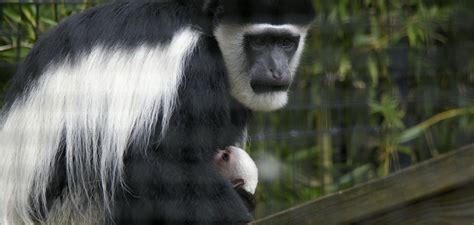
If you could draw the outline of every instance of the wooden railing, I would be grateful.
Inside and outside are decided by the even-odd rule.
[[[357,186],[351,189],[309,202],[263,219],[256,221],[251,225],[337,225],[341,224],[404,225],[474,225],[474,145],[471,145],[436,159],[431,160],[394,174],[388,177]]]

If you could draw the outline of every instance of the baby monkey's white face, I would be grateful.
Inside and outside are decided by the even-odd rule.
[[[234,188],[242,188],[249,193],[254,194],[258,183],[258,171],[257,167],[252,159],[245,150],[232,146],[231,146],[224,150],[219,150],[215,157],[215,161],[222,175],[231,182],[234,186]]]

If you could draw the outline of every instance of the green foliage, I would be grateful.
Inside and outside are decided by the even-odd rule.
[[[399,101],[391,96],[383,95],[380,103],[373,102],[369,104],[371,110],[373,114],[380,114],[383,119],[382,126],[386,129],[403,129],[404,125],[402,120],[404,116],[404,112],[400,110]]]
[[[382,176],[470,143],[474,140],[474,118],[472,108],[474,104],[474,53],[474,13],[474,4],[463,1],[412,0],[408,1],[370,0],[315,0],[318,17],[308,41],[308,49],[299,75],[300,81],[295,85],[291,108],[272,116],[279,117],[278,122],[265,122],[270,115],[257,115],[257,125],[250,130],[261,135],[267,133],[269,137],[291,135],[296,130],[303,134],[276,142],[271,148],[254,144],[252,150],[271,152],[278,147],[273,156],[282,160],[286,170],[298,172],[298,180],[268,182],[259,189],[261,206],[255,216],[260,217],[328,193],[345,189],[374,178]],[[293,182],[289,189],[280,182]],[[284,157],[293,154],[293,161]],[[282,191],[285,198],[280,198]]]
[[[35,4],[28,2],[22,4],[14,3],[0,3],[1,17],[0,32],[0,104],[2,101],[2,97],[5,90],[7,81],[13,73],[16,63],[25,57],[33,46],[40,34],[54,26],[61,20],[73,14],[84,10],[92,5],[91,0],[84,0],[83,3],[77,3],[71,4],[64,1],[59,1],[55,4]]]

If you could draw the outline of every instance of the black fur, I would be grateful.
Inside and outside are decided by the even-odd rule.
[[[166,45],[180,28],[191,25],[208,34],[211,21],[197,9],[191,5],[174,1],[132,0],[116,2],[87,10],[77,15],[72,16],[41,36],[26,58],[10,85],[10,89],[7,93],[6,106],[10,107],[19,96],[24,94],[44,71],[48,66],[62,61],[67,57],[73,62],[82,54],[86,54],[95,46],[99,45],[110,48],[119,46],[121,48],[133,48],[140,45],[147,44],[151,45],[162,44]],[[198,18],[193,20],[190,18]]]
[[[312,19],[309,1],[284,1],[254,0],[242,1],[238,4],[236,0],[213,1],[208,6],[218,6],[203,13],[203,1],[187,1],[183,0],[167,1],[142,1],[132,0],[112,3],[86,11],[70,18],[42,36],[25,60],[11,84],[4,112],[27,93],[47,67],[67,59],[73,62],[83,54],[87,54],[95,46],[130,48],[145,44],[155,45],[160,44],[166,45],[180,28],[192,26],[203,34],[185,70],[184,82],[180,85],[178,100],[179,104],[171,119],[169,129],[158,144],[158,138],[161,124],[157,124],[156,133],[152,135],[149,146],[144,143],[130,143],[130,149],[125,158],[125,182],[128,189],[116,193],[112,210],[112,217],[107,223],[114,224],[247,224],[251,218],[244,202],[228,182],[220,175],[212,160],[217,150],[233,145],[242,138],[243,132],[251,113],[230,97],[226,72],[222,56],[212,32],[213,25],[221,21],[284,23],[290,22],[304,23]],[[67,189],[66,172],[63,155],[59,154],[55,175],[48,190],[48,206],[55,200],[60,199]],[[48,215],[40,210],[36,213]]]
[[[296,24],[305,25],[310,24],[314,17],[315,12],[312,6],[311,0],[220,0],[220,8],[218,14],[219,20],[228,23],[235,23],[239,24],[252,23],[287,24]]]
[[[236,190],[240,197],[243,201],[245,205],[250,212],[253,212],[255,209],[257,204],[255,195],[249,192],[242,188],[238,188],[234,189]]]
[[[138,154],[127,157],[126,165],[127,183],[133,192],[120,195],[117,206],[116,221],[120,224],[176,224],[244,224],[250,221],[250,216],[229,182],[220,176],[212,161],[216,151],[237,142],[241,136],[249,114],[247,110],[236,104],[232,108],[229,104],[231,100],[228,93],[226,76],[217,43],[211,37],[200,41],[186,71],[186,80],[180,91],[179,98],[180,106],[171,119],[170,127],[164,139],[152,146],[147,155]],[[231,115],[240,115],[232,119]]]

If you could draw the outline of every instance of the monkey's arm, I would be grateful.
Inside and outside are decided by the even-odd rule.
[[[155,158],[140,159],[136,158],[126,163],[129,167],[127,177],[129,187],[132,192],[122,193],[126,200],[119,200],[116,204],[118,209],[114,214],[117,224],[194,224],[198,225],[219,224],[240,225],[247,224],[251,219],[241,200],[228,181],[223,179],[214,166],[205,161],[181,160],[177,161],[163,160]]]

